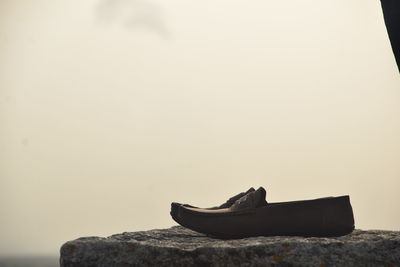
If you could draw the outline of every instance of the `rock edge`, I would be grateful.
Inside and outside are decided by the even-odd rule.
[[[83,237],[65,243],[60,250],[60,267],[118,266],[238,266],[391,266],[400,266],[400,232],[396,231],[368,230],[370,231],[355,230],[349,235],[334,238],[296,237],[277,236],[273,237],[257,237],[229,240],[221,240],[208,237],[180,226],[175,226],[170,228],[136,232],[126,232],[108,237]]]

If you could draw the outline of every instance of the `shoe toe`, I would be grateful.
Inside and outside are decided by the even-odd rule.
[[[182,204],[176,202],[172,202],[171,205],[171,209],[170,214],[173,219],[177,222],[179,223],[178,220],[178,215],[179,209]]]

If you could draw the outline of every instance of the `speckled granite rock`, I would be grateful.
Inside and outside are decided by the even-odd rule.
[[[272,237],[259,237],[231,240],[224,240],[214,239],[179,226],[175,226],[168,229],[134,232],[126,232],[105,238],[99,237],[84,237],[65,243],[61,248],[60,263],[62,267],[93,266],[227,266],[400,266],[400,232],[375,230],[371,231],[356,230],[352,233],[346,236],[334,238]]]

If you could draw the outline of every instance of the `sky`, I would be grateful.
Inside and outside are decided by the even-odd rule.
[[[288,0],[284,1],[192,0],[77,0],[1,0],[0,5],[0,219],[0,255],[33,254],[57,254],[64,242],[84,236],[108,236],[116,233],[169,227],[176,224],[169,216],[170,202],[175,201],[205,207],[223,203],[230,197],[251,187],[263,186],[267,192],[267,200],[273,202],[350,195],[357,229],[400,230],[400,179],[400,78],[390,46],[379,3],[375,0]]]

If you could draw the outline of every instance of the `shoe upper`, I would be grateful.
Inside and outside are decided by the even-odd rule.
[[[244,197],[250,193],[255,192],[255,190],[252,186],[250,189],[245,192],[240,193],[234,196],[229,199],[223,204],[217,207],[211,208],[214,209],[218,209],[229,208],[239,200]]]
[[[266,196],[266,190],[262,187],[261,187],[256,190],[249,193],[243,196],[237,200],[230,206],[230,210],[233,211],[255,208],[267,205]]]

